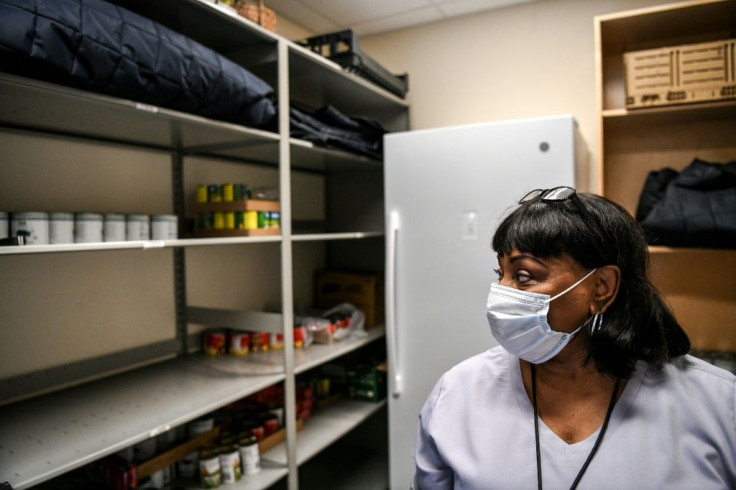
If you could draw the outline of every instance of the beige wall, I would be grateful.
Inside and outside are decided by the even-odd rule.
[[[308,37],[315,34],[277,13],[277,28],[276,33],[290,40],[297,41]]]
[[[594,16],[672,2],[660,0],[541,0],[371,36],[360,36],[361,46],[364,51],[393,73],[409,73],[412,129],[419,129],[497,120],[564,114],[574,114],[590,152],[592,170],[597,167],[597,140],[595,116],[594,33]],[[592,182],[597,182],[597,173],[593,170],[589,174]]]

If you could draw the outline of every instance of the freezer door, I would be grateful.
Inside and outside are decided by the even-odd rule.
[[[390,371],[389,381],[390,489],[408,489],[415,471],[412,456],[419,411],[434,384],[447,369],[464,359],[484,351],[495,345],[485,318],[485,302],[497,262],[490,246],[492,233],[502,218],[528,190],[575,184],[575,123],[572,117],[564,116],[389,134],[385,140],[385,170],[387,257],[386,271],[387,337]]]

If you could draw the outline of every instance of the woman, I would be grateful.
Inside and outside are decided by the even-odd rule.
[[[736,489],[736,376],[686,354],[690,347],[689,340],[647,277],[648,259],[647,243],[637,223],[621,207],[601,197],[577,193],[570,187],[530,192],[498,228],[491,243],[498,256],[498,283],[491,286],[486,311],[492,334],[501,345],[455,366],[438,381],[421,411],[415,452],[417,489],[527,489],[531,488],[650,489]]]

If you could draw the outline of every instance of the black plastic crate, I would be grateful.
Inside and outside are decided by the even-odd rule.
[[[303,46],[337,63],[348,71],[356,74],[370,81],[403,98],[408,90],[408,74],[396,75],[392,74],[360,50],[358,38],[352,28],[342,31],[314,36],[299,42]]]

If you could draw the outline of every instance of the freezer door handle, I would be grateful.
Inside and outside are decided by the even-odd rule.
[[[389,218],[389,230],[387,243],[386,266],[387,285],[386,286],[386,302],[387,310],[386,318],[387,340],[390,373],[389,380],[389,387],[393,396],[398,397],[402,391],[401,374],[399,355],[396,319],[396,272],[398,237],[400,228],[399,212],[395,211],[391,211]]]

